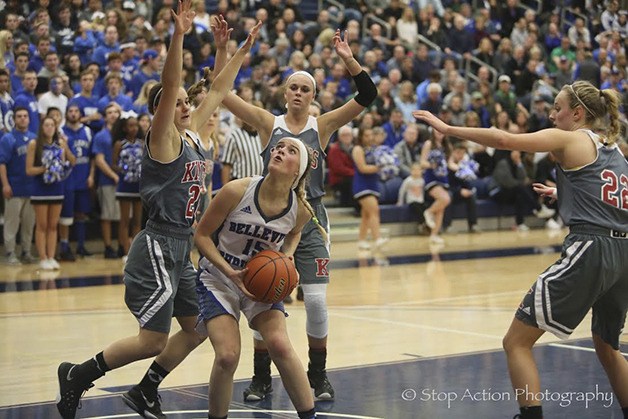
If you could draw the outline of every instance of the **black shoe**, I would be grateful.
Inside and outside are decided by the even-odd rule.
[[[314,395],[316,400],[330,401],[334,400],[335,394],[334,390],[332,386],[327,377],[326,372],[319,372],[313,373],[309,370],[307,373],[310,385],[310,387],[314,389]]]
[[[120,244],[117,250],[117,257],[120,258],[121,258],[125,256],[125,252],[123,247]]]
[[[61,250],[59,254],[59,260],[64,261],[75,262],[76,258],[70,247]]]
[[[80,381],[78,377],[71,375],[77,364],[62,362],[58,368],[59,393],[57,397],[57,408],[59,412],[64,419],[74,419],[75,417],[77,408],[80,408],[80,399],[86,390],[94,386],[92,383],[85,383]]]
[[[104,254],[104,258],[107,259],[118,259],[119,257],[116,252],[109,246],[108,245],[105,249]]]
[[[243,395],[244,401],[258,401],[262,400],[273,391],[271,382],[267,383],[262,382],[254,376],[250,385],[244,390]]]
[[[161,409],[161,399],[156,391],[152,394],[146,394],[151,392],[144,391],[138,386],[134,386],[133,388],[121,396],[125,404],[126,404],[133,410],[141,416],[145,418],[158,419],[166,418],[166,416]]]
[[[301,286],[298,286],[297,288],[297,292],[296,299],[299,301],[303,301],[304,299],[303,291]]]
[[[79,246],[81,247],[77,247],[77,249],[76,254],[84,257],[88,257],[93,256],[93,253],[87,250],[84,246]]]

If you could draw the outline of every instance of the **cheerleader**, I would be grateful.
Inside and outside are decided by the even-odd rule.
[[[60,138],[56,123],[52,117],[45,117],[41,122],[37,137],[28,144],[26,163],[26,175],[34,177],[31,201],[34,207],[36,219],[35,238],[36,247],[40,257],[40,266],[42,270],[56,270],[60,268],[59,264],[54,258],[57,241],[57,225],[59,221],[64,195],[64,186],[63,182],[70,172],[70,164],[74,157],[68,148],[65,140]]]
[[[425,223],[431,229],[430,238],[430,242],[443,245],[444,241],[439,234],[442,226],[445,209],[451,203],[451,198],[448,191],[449,187],[448,176],[447,155],[449,155],[449,144],[444,135],[438,131],[434,131],[432,137],[425,142],[422,148],[420,161],[424,172],[425,190],[433,202],[424,212]]]
[[[353,181],[353,197],[359,203],[361,210],[361,218],[359,230],[358,244],[358,248],[362,250],[369,250],[370,246],[367,240],[367,236],[370,229],[371,235],[377,246],[383,245],[386,240],[380,237],[380,215],[378,199],[380,195],[379,186],[379,167],[377,166],[375,152],[375,140],[371,128],[366,128],[359,131],[356,145],[352,148],[352,157],[354,162],[355,170]]]
[[[140,128],[135,112],[123,112],[112,128],[113,152],[113,167],[119,176],[119,181],[116,187],[115,197],[118,202],[120,211],[120,219],[118,227],[118,240],[126,257],[133,237],[141,230],[142,208],[139,189],[141,173],[141,165],[144,143],[142,139],[145,135]],[[129,226],[132,230],[129,236]]]

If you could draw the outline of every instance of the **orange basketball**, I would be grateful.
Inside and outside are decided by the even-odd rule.
[[[243,280],[245,286],[248,291],[256,297],[257,301],[270,304],[281,301],[289,295],[297,285],[298,281],[298,275],[295,267],[292,261],[282,252],[271,250],[263,250],[250,259],[246,265],[248,271]]]

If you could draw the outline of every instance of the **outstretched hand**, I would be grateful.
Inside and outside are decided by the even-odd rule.
[[[214,39],[216,49],[226,48],[228,42],[233,28],[229,28],[228,23],[221,14],[213,18],[210,26]]]
[[[535,192],[540,195],[544,197],[551,198],[549,202],[552,203],[557,199],[556,189],[557,188],[548,186],[542,183],[533,183],[532,185]]]
[[[344,32],[344,40],[341,34],[340,29],[337,29],[333,38],[333,44],[336,52],[339,57],[345,61],[353,57],[353,54],[351,50],[347,41],[347,31]]]
[[[246,40],[242,48],[247,49],[245,50],[250,50],[254,43],[257,36],[262,25],[262,21],[258,21],[254,27],[253,27],[248,35]]]
[[[450,126],[428,111],[420,110],[416,110],[418,111],[413,111],[412,115],[417,119],[429,125],[438,131],[444,134],[447,134],[447,130],[451,127]]]
[[[191,28],[193,24],[193,20],[195,16],[195,12],[191,10],[191,6],[192,0],[178,0],[178,6],[176,14],[172,9],[171,12],[172,16],[175,26],[175,33],[184,34],[188,32]]]

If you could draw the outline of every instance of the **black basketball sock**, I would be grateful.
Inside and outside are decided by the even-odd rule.
[[[166,370],[155,361],[154,361],[149,368],[139,384],[140,387],[147,389],[151,389],[156,390],[161,383],[170,372]]]
[[[214,416],[208,414],[208,419],[227,419],[228,416],[224,416],[220,417]]]
[[[624,407],[623,409],[622,407],[622,411],[623,413],[624,419],[628,419],[628,407]]]
[[[542,406],[528,406],[526,407],[520,407],[521,419],[543,419]]]
[[[271,381],[271,359],[269,354],[266,349],[255,349],[254,354],[254,376],[258,379],[264,383],[269,384]]]
[[[76,367],[79,379],[86,383],[90,383],[99,378],[105,375],[106,372],[110,370],[109,366],[105,363],[103,352],[100,352],[90,359],[81,364]]]
[[[299,419],[315,419],[316,417],[316,412],[315,408],[312,408],[311,410],[303,412],[297,412],[298,414]]]
[[[324,373],[326,370],[326,362],[327,352],[326,348],[310,348],[308,352],[309,359],[308,368],[308,372],[315,373]]]

